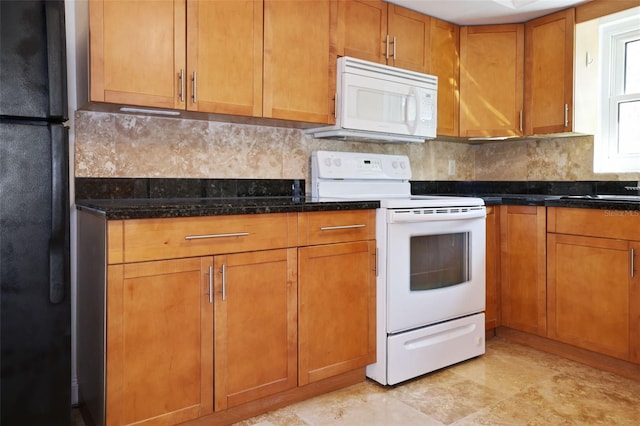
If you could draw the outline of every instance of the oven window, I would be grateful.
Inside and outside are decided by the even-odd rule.
[[[416,291],[429,290],[456,285],[470,280],[469,232],[460,233],[420,236],[411,237],[410,266],[410,291]]]

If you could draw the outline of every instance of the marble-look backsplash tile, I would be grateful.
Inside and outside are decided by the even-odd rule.
[[[364,143],[313,139],[297,129],[100,112],[77,111],[75,119],[75,173],[77,177],[156,177],[212,179],[221,178],[246,179],[308,179],[308,162],[312,150],[326,150],[402,154],[410,156],[414,180],[453,180],[458,181],[489,180],[639,180],[640,174],[594,174],[592,168],[593,142],[590,136],[519,141],[506,141],[477,145],[440,141],[428,141],[423,144],[392,144]],[[448,160],[456,160],[456,174],[448,175]]]
[[[609,173],[605,174],[593,172],[593,135],[551,138],[544,138],[532,140],[505,141],[480,145],[475,145],[475,180],[493,181],[498,180],[556,181],[575,181],[636,180],[640,179],[640,173]]]
[[[303,130],[196,120],[188,120],[85,111],[77,111],[75,119],[76,177],[150,177],[207,178],[308,179],[308,164],[312,150],[321,150],[405,154],[412,159],[413,178],[422,180],[445,179],[473,180],[473,152],[468,145],[447,142],[431,141],[424,144],[386,144],[349,142],[333,140],[318,140],[304,135]],[[449,158],[457,161],[457,173],[453,176],[447,176]]]

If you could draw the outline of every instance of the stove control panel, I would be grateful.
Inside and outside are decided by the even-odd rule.
[[[320,179],[391,180],[404,181],[411,179],[411,170],[408,157],[403,155],[397,155],[362,153],[327,151],[313,151],[311,158],[311,167],[312,180]]]

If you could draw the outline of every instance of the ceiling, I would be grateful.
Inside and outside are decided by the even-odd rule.
[[[450,22],[460,25],[481,25],[511,23],[519,23],[583,3],[590,0],[388,0],[389,2]]]

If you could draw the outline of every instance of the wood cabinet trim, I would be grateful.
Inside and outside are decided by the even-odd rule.
[[[122,219],[117,221],[107,221],[107,264],[116,264],[124,262],[124,227]]]
[[[629,293],[630,303],[629,309],[630,315],[629,321],[630,327],[630,360],[640,365],[640,242],[630,242],[630,248],[634,250],[633,266],[634,274],[631,278],[630,287],[630,295]]]
[[[576,23],[579,23],[604,16],[635,7],[640,6],[640,0],[618,0],[614,1],[608,0],[592,0],[590,1],[576,6]]]

